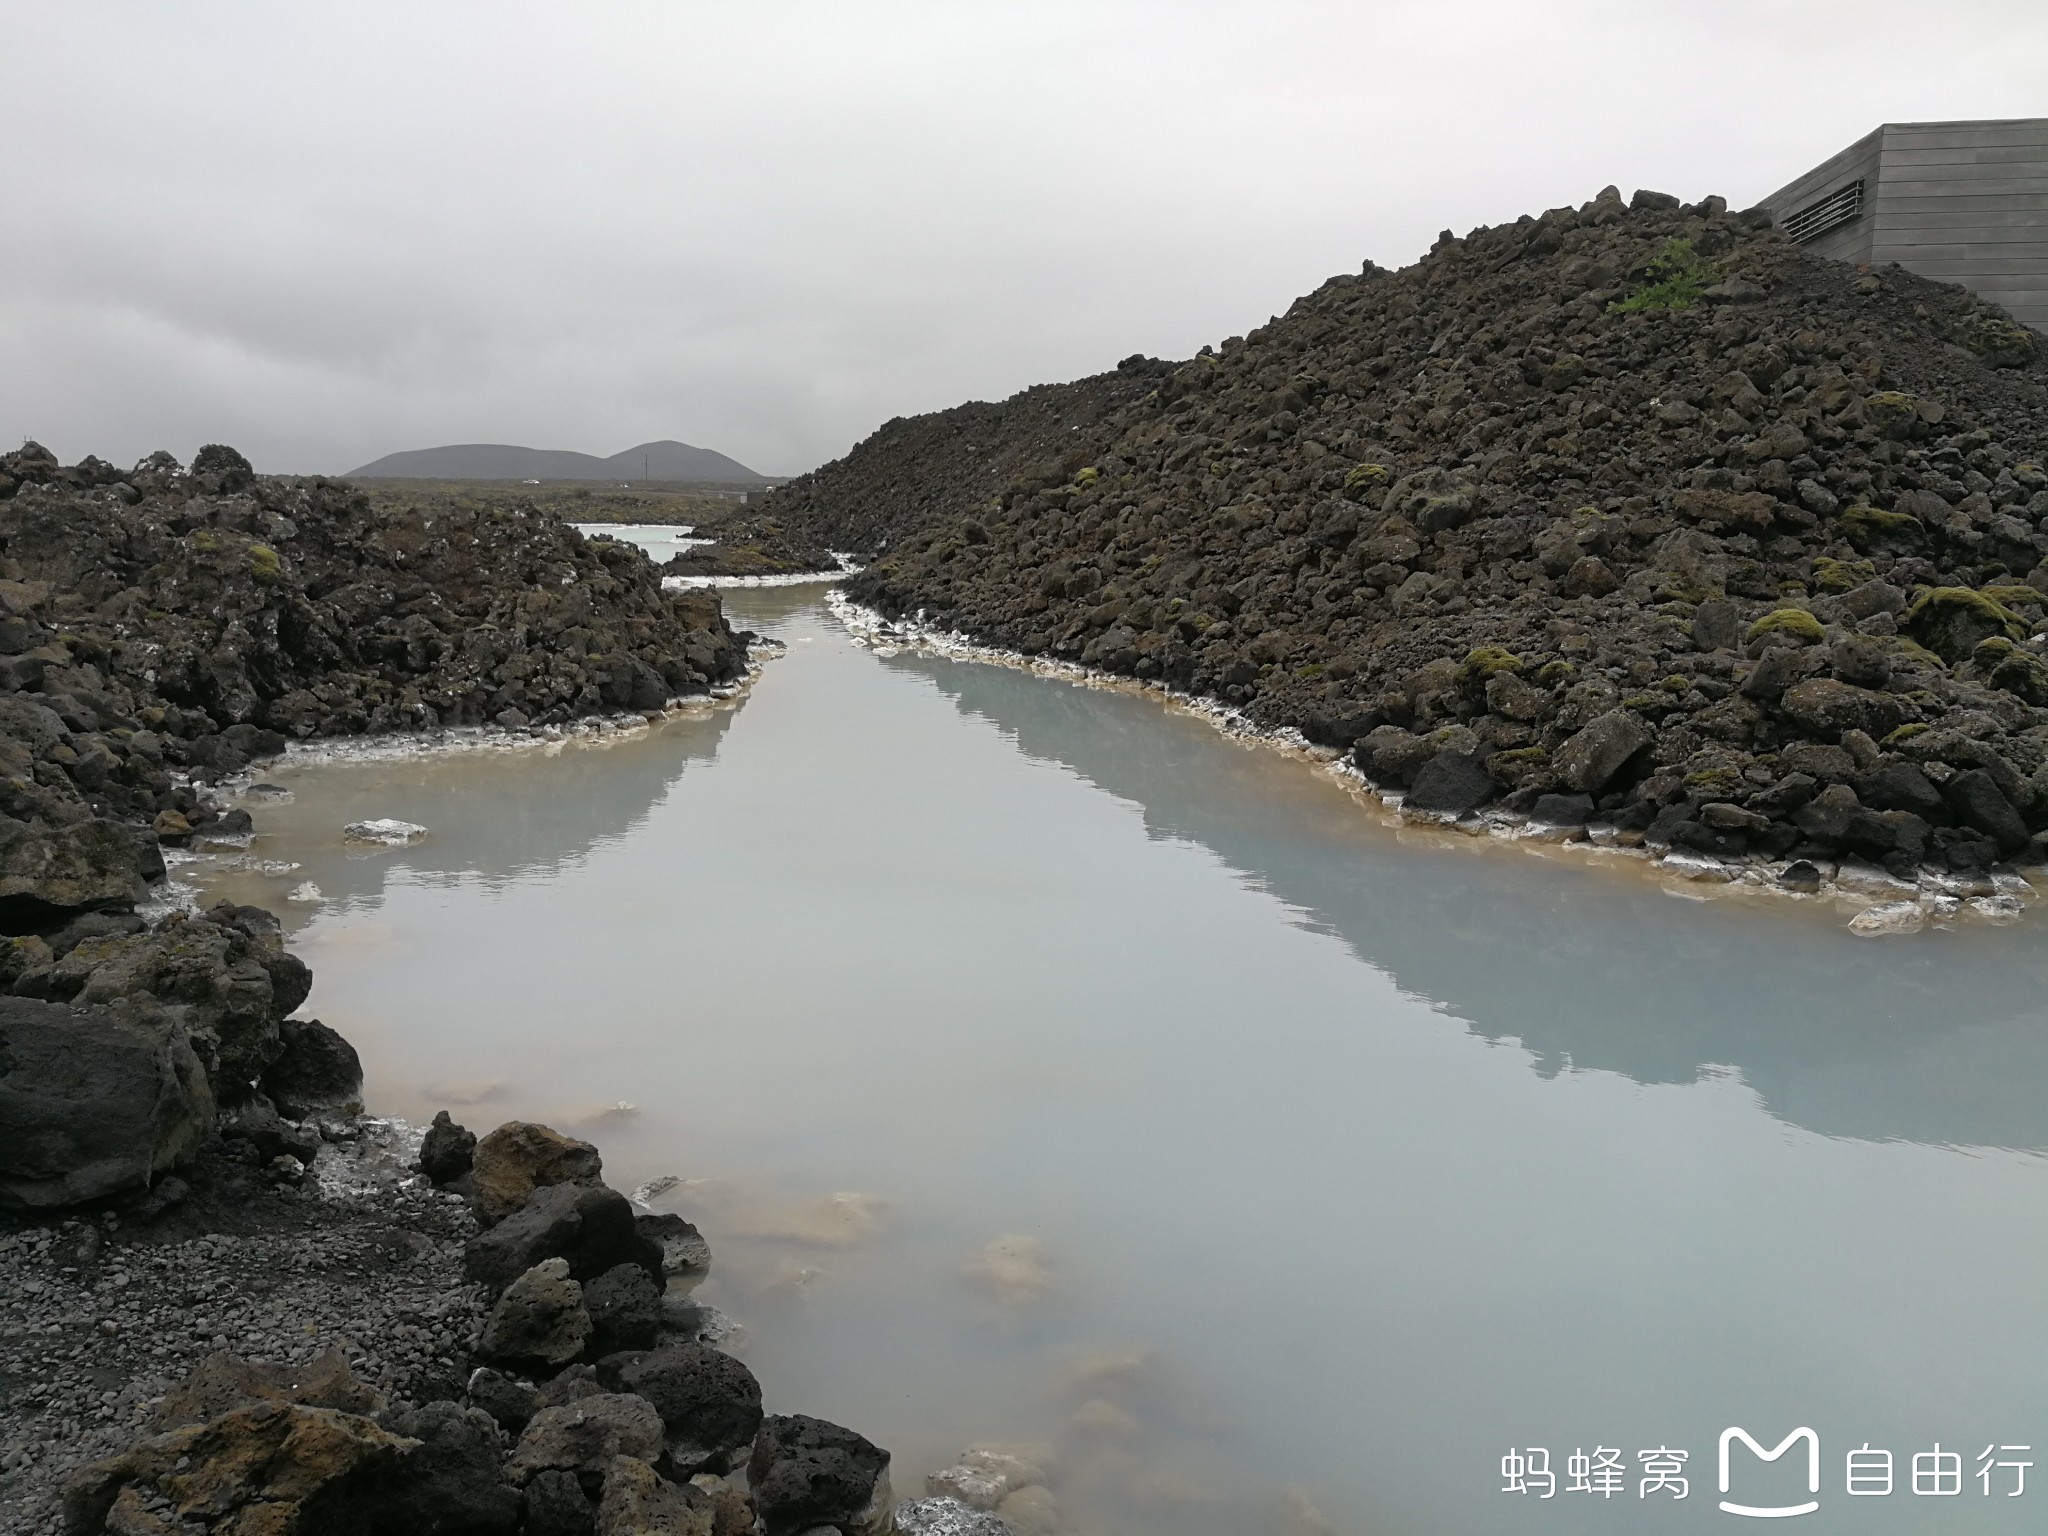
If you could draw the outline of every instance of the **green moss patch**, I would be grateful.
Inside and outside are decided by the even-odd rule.
[[[1817,643],[1824,638],[1824,627],[1815,615],[1803,609],[1791,608],[1780,608],[1762,616],[1751,625],[1745,637],[1750,642],[1770,634],[1788,635],[1804,643]]]

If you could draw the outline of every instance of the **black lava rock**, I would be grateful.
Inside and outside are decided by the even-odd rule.
[[[655,1276],[639,1263],[624,1263],[606,1271],[584,1285],[584,1304],[594,1327],[588,1353],[594,1358],[625,1351],[652,1349],[658,1341],[662,1314],[662,1286]]]
[[[423,1138],[419,1156],[419,1169],[436,1185],[447,1185],[472,1170],[477,1137],[464,1127],[454,1122],[446,1109],[436,1112],[432,1123]]]
[[[598,1378],[613,1390],[635,1393],[655,1405],[667,1432],[669,1458],[681,1475],[732,1470],[754,1445],[763,1425],[762,1394],[758,1380],[740,1360],[701,1344],[675,1344],[649,1352],[612,1355],[598,1361]]]
[[[860,1529],[878,1498],[886,1500],[889,1454],[849,1429],[805,1415],[767,1416],[755,1440],[746,1471],[766,1536],[792,1536],[821,1524]]]

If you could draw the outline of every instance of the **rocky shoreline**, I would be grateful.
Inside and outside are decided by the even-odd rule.
[[[844,457],[775,491],[768,510],[870,560],[847,590],[861,604],[990,646],[1169,685],[1340,752],[1407,811],[1599,827],[1714,864],[1874,865],[1911,890],[1930,868],[1972,890],[2048,860],[2048,357],[2039,336],[1966,292],[1893,268],[1861,271],[1786,243],[1761,212],[1609,188],[1583,205],[1442,239],[1413,267],[1338,276],[1271,321],[1181,364],[1132,356],[1112,373],[886,425]]]
[[[225,1133],[140,1208],[67,1214],[46,1224],[0,1217],[0,1336],[8,1345],[0,1442],[0,1530],[90,1536],[386,1532],[443,1536],[792,1536],[804,1534],[1002,1536],[1013,1528],[988,1511],[1017,1491],[1037,1514],[1057,1508],[1015,1455],[984,1447],[935,1478],[938,1495],[897,1503],[885,1452],[851,1430],[812,1417],[765,1413],[760,1385],[741,1362],[715,1347],[728,1325],[687,1293],[711,1262],[708,1246],[685,1220],[648,1211],[604,1185],[596,1147],[517,1121],[479,1140],[441,1114],[427,1131],[355,1114],[285,1128],[312,1137],[301,1171],[286,1173],[250,1138]]]
[[[1925,866],[1905,877],[1865,859],[1774,859],[1761,855],[1719,857],[1651,843],[1642,833],[1606,822],[1553,822],[1495,805],[1459,813],[1410,806],[1401,790],[1375,783],[1351,755],[1311,740],[1296,727],[1261,725],[1238,709],[1156,679],[1138,679],[1081,664],[989,646],[966,634],[930,626],[915,618],[890,618],[835,589],[827,597],[833,613],[860,642],[877,648],[906,647],[953,659],[1011,667],[1066,684],[1142,694],[1200,718],[1223,734],[1286,753],[1331,774],[1402,829],[1425,830],[1553,856],[1565,850],[1645,868],[1659,879],[1682,882],[1686,894],[1825,902],[1846,913],[1848,931],[1863,937],[1894,936],[1970,923],[2004,926],[2021,920],[2040,895],[2035,882],[2013,869],[1966,874]]]
[[[285,952],[277,919],[255,906],[144,915],[181,848],[247,836],[253,820],[217,790],[293,742],[453,728],[556,732],[588,717],[664,710],[673,700],[735,685],[749,661],[712,593],[671,594],[640,550],[583,537],[532,506],[380,510],[344,482],[258,477],[232,448],[203,448],[188,470],[161,453],[124,472],[91,458],[67,469],[34,444],[0,458],[0,1060],[0,1208],[31,1211],[141,1195],[196,1154],[219,1118],[358,1112],[361,1070],[346,1042],[317,1022],[292,1019],[311,986],[305,966]]]
[[[718,1348],[725,1322],[687,1296],[710,1257],[696,1230],[605,1187],[597,1148],[521,1122],[476,1139],[442,1115],[427,1132],[363,1114],[361,1062],[337,1032],[298,1014],[312,983],[268,910],[222,902],[201,911],[167,876],[200,848],[245,845],[254,821],[229,799],[279,754],[545,749],[611,735],[740,694],[774,647],[730,630],[714,593],[672,593],[640,550],[579,535],[549,511],[512,504],[375,507],[344,483],[258,478],[232,449],[207,447],[188,470],[160,454],[124,473],[93,459],[67,469],[34,445],[0,458],[0,1344],[0,1530],[85,1536],[321,1536],[363,1532],[549,1536],[1003,1534],[994,1503],[1021,1489],[1034,1536],[1057,1527],[1056,1504],[997,1451],[981,1450],[952,1470],[969,1496],[895,1501],[885,1452],[849,1429],[797,1414],[767,1414],[747,1367]],[[420,829],[366,822],[351,837],[403,841]]]

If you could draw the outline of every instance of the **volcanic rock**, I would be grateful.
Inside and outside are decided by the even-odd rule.
[[[459,1179],[473,1168],[477,1137],[465,1128],[453,1122],[448,1110],[439,1110],[422,1140],[419,1157],[419,1169],[437,1185],[444,1185]]]
[[[835,1525],[850,1536],[877,1536],[889,1526],[893,1510],[888,1478],[889,1454],[854,1432],[829,1422],[803,1415],[778,1415],[765,1418],[748,1461],[747,1474],[766,1536],[794,1536],[817,1525]]]
[[[616,1390],[634,1393],[653,1403],[663,1420],[670,1463],[684,1475],[732,1470],[739,1465],[754,1444],[763,1422],[762,1393],[758,1380],[743,1363],[708,1346],[676,1343],[652,1352],[611,1355],[599,1361],[598,1376]]]
[[[203,1064],[183,1021],[151,1002],[131,999],[104,1006],[75,1007],[16,997],[0,997],[0,1204],[13,1209],[50,1209],[140,1188],[189,1160],[213,1129],[215,1102]]]
[[[566,1137],[544,1125],[516,1121],[502,1125],[477,1142],[473,1157],[471,1194],[480,1221],[487,1225],[501,1220],[520,1208],[537,1187],[570,1183],[595,1184],[601,1177],[601,1158],[594,1145]]]
[[[344,1116],[362,1113],[363,1072],[358,1054],[340,1034],[317,1020],[283,1019],[279,1025],[281,1052],[265,1069],[259,1081],[263,1089],[284,1114],[303,1119],[324,1115]]]
[[[575,1473],[588,1492],[599,1484],[616,1456],[627,1456],[650,1464],[662,1454],[662,1425],[659,1415],[644,1399],[628,1394],[599,1394],[565,1405],[541,1409],[528,1424],[504,1472],[509,1480],[522,1485],[539,1471],[555,1470]]]
[[[845,590],[885,616],[1198,694],[1343,749],[1371,781],[1448,812],[1482,803],[1482,769],[1514,811],[1552,793],[1593,795],[1596,817],[1725,858],[1874,848],[1958,870],[2040,855],[2048,805],[2048,349],[1997,341],[2024,330],[1968,292],[1893,268],[1865,273],[1783,240],[1764,213],[1607,191],[1584,204],[1443,240],[1411,268],[1335,277],[1275,320],[1182,363],[1128,357],[1113,373],[887,424],[845,456],[773,492],[766,509],[786,525],[869,560]],[[1817,744],[1844,747],[1855,775],[1907,757],[1942,791],[1942,804],[1821,806],[1779,788],[1792,752]],[[1972,787],[1950,796],[1949,781],[1973,769],[1991,777],[2009,816]]]
[[[596,1516],[596,1536],[714,1536],[715,1515],[710,1499],[698,1488],[672,1483],[658,1476],[646,1462],[623,1454],[613,1459],[604,1474],[602,1497]]]
[[[479,1356],[495,1362],[544,1371],[558,1368],[577,1358],[589,1340],[593,1326],[583,1301],[582,1287],[571,1277],[567,1260],[552,1257],[532,1267],[505,1288],[490,1312],[477,1346]]]
[[[514,1214],[469,1242],[465,1252],[465,1274],[496,1292],[545,1259],[563,1258],[578,1281],[592,1279],[621,1263],[637,1263],[659,1276],[661,1260],[659,1248],[636,1232],[631,1205],[624,1196],[602,1185],[561,1184],[540,1188]]]

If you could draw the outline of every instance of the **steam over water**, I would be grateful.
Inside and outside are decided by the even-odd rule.
[[[909,653],[883,657],[848,640],[813,589],[730,594],[733,618],[790,643],[743,702],[600,747],[279,767],[293,802],[259,806],[256,857],[302,867],[221,875],[221,889],[274,903],[304,879],[325,892],[294,941],[317,975],[311,1008],[359,1045],[376,1110],[421,1118],[444,1106],[477,1131],[521,1115],[595,1139],[618,1188],[667,1173],[687,1181],[657,1202],[700,1222],[716,1258],[701,1294],[737,1319],[772,1409],[835,1417],[895,1451],[899,1493],[974,1440],[1050,1441],[1067,1515],[1084,1532],[1573,1533],[1717,1525],[1716,1440],[1739,1424],[1766,1446],[1811,1425],[1823,1451],[1816,1531],[2037,1531],[2048,1486],[1975,1476],[1987,1444],[2048,1464],[2048,969],[2034,924],[1861,942],[1831,908],[1669,900],[1650,882],[1514,854],[1405,842],[1326,775],[1140,698]],[[1768,1465],[1738,1450],[1734,1499],[1761,1506],[1806,1498],[1803,1450]],[[1631,1470],[1617,1497],[1564,1492],[1568,1456],[1613,1447]],[[370,854],[342,847],[342,824],[374,815],[426,824],[425,842]],[[1890,1496],[1847,1497],[1843,1457],[1866,1441],[1897,1459]],[[1689,1497],[1639,1496],[1639,1450],[1688,1450]],[[1550,1450],[1558,1496],[1499,1492],[1509,1447]],[[1936,1444],[1962,1454],[1959,1496],[1914,1495],[1910,1458]]]

